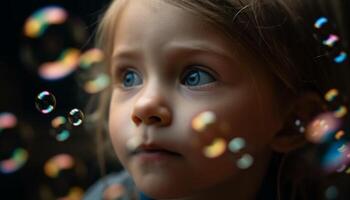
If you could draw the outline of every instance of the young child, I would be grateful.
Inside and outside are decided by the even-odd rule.
[[[298,193],[301,186],[296,186],[305,179],[299,178],[283,179],[281,169],[286,155],[304,147],[307,142],[301,124],[307,124],[319,113],[326,110],[322,96],[329,88],[337,86],[332,81],[329,58],[319,57],[322,52],[320,41],[314,39],[313,24],[321,14],[314,0],[306,5],[305,1],[285,0],[114,0],[101,20],[98,36],[98,42],[106,57],[106,68],[113,80],[108,96],[109,112],[108,123],[110,138],[118,158],[126,171],[119,174],[108,176],[86,193],[85,199],[119,197],[123,199],[186,199],[190,200],[223,199],[279,199],[285,196],[289,199],[314,198],[321,196],[309,190],[307,196]],[[107,192],[109,185],[116,190],[114,197],[112,188]],[[300,166],[306,164],[299,161]]]

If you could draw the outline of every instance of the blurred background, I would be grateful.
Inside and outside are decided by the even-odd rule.
[[[90,97],[99,93],[109,84],[109,78],[100,73],[89,74],[103,59],[100,51],[93,48],[93,37],[98,18],[109,3],[109,0],[58,0],[54,1],[44,0],[7,0],[1,2],[1,11],[0,52],[0,199],[80,199],[85,190],[101,177],[96,152],[96,136],[93,128],[89,128],[84,111],[88,104]],[[335,16],[343,22],[346,27],[350,27],[350,18],[349,14],[350,2],[345,0],[335,5],[334,10],[346,11]],[[115,158],[107,161],[106,168],[106,174],[121,169]],[[349,42],[343,37],[344,46],[349,47]],[[349,36],[349,31],[344,29],[341,34]]]
[[[83,73],[92,69],[94,65],[102,60],[103,55],[97,50],[93,48],[93,35],[98,18],[108,4],[110,0],[58,0],[54,1],[44,0],[7,0],[1,2],[1,23],[3,27],[0,33],[0,149],[0,199],[79,199],[86,189],[101,177],[96,154],[96,136],[87,125],[84,111],[91,96],[101,91],[108,83],[108,79],[101,74],[93,76]],[[117,171],[121,168],[116,161],[107,164],[107,172]]]

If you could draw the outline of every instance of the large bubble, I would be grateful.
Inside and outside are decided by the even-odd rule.
[[[21,52],[21,59],[28,68],[38,73],[41,78],[48,80],[57,80],[65,77],[72,73],[77,68],[80,55],[80,50],[85,42],[86,42],[87,34],[85,27],[82,21],[69,15],[65,9],[57,6],[47,6],[36,11],[28,17],[24,25],[24,31],[25,39],[22,45]]]

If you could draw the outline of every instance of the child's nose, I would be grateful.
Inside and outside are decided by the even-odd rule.
[[[170,124],[172,119],[171,112],[170,108],[166,104],[165,100],[158,94],[150,96],[147,95],[143,96],[142,96],[138,99],[134,106],[133,111],[131,116],[133,121],[137,126],[141,124],[150,125],[162,126],[166,126]]]

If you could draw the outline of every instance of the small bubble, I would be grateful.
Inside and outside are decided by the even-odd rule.
[[[339,64],[344,62],[347,58],[347,53],[344,51],[340,52],[334,59],[334,63],[335,62]]]
[[[324,40],[323,43],[325,45],[329,47],[333,47],[338,40],[339,42],[339,37],[337,35],[331,34],[330,34],[328,38],[329,39]]]
[[[54,118],[51,122],[53,128],[51,131],[54,136],[56,139],[56,140],[61,142],[66,140],[70,137],[70,133],[66,118],[62,116],[57,116],[59,117]]]
[[[253,157],[249,154],[244,154],[237,162],[237,164],[236,162],[238,168],[242,169],[246,169],[250,167],[252,166],[250,165],[252,165],[254,161]]]
[[[239,137],[233,139],[229,142],[229,146],[228,146],[231,152],[236,153],[238,152],[245,147],[246,144],[244,139]]]
[[[81,110],[74,108],[76,109],[73,109],[69,112],[68,119],[73,126],[77,126],[81,125],[84,119],[84,114]]]
[[[337,89],[333,88],[334,89],[331,89],[326,93],[324,97],[326,101],[330,102],[334,101],[337,96],[339,95],[339,91]]]
[[[340,118],[344,117],[347,113],[348,111],[346,107],[345,106],[341,106],[336,110],[334,112],[335,117]]]
[[[333,186],[329,186],[326,190],[325,193],[326,199],[331,200],[336,199],[338,196],[338,191],[337,187]]]
[[[214,158],[218,157],[224,153],[226,149],[226,141],[224,139],[220,138],[217,138],[213,140],[212,144],[209,145],[203,149],[203,152],[206,157],[210,158]]]
[[[329,20],[325,17],[321,17],[317,19],[314,25],[315,28],[318,29],[322,28],[328,21]]]
[[[51,112],[55,109],[56,105],[56,99],[54,95],[47,91],[42,91],[44,92],[39,93],[36,98],[35,101],[36,108],[42,113],[45,114],[47,114]]]
[[[345,132],[342,130],[338,131],[335,135],[335,139],[339,140],[339,139],[345,135]]]
[[[207,129],[210,125],[214,124],[216,120],[216,114],[210,111],[205,111],[196,116],[192,121],[192,127],[195,131],[202,132]]]
[[[333,133],[338,129],[340,125],[340,120],[335,117],[333,113],[326,112],[328,113],[323,113],[319,115],[308,125],[306,133],[306,138],[310,141],[314,143],[321,143],[329,139],[330,136],[333,137]]]

